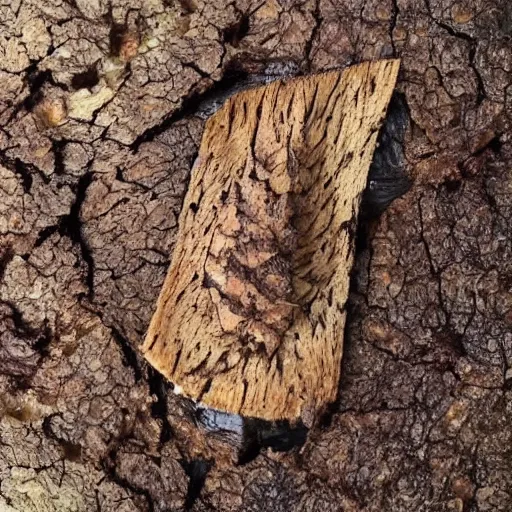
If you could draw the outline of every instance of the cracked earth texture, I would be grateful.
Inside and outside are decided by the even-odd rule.
[[[114,511],[118,512],[209,511],[440,511],[475,512],[512,510],[512,142],[512,4],[506,0],[237,0],[233,1],[19,0],[0,3],[0,510],[29,512]],[[391,55],[403,59],[397,88],[407,103],[409,122],[404,146],[405,170],[414,183],[408,193],[360,230],[339,398],[325,419],[310,432],[304,448],[279,453],[266,449],[243,465],[235,465],[234,440],[207,435],[193,420],[189,404],[171,393],[167,384],[142,361],[138,351],[166,271],[175,240],[179,212],[205,119],[196,107],[254,74],[318,71]]]

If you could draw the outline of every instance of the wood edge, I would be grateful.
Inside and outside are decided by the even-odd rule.
[[[377,68],[391,64],[388,82],[393,83],[390,87],[390,97],[395,87],[401,62],[399,58],[385,59],[366,61],[353,65],[332,69],[322,72],[299,76],[280,79],[283,82],[296,82],[306,80],[310,77],[315,77],[324,76],[337,73],[342,75],[350,70],[351,72],[356,73],[360,70],[365,68],[368,73],[372,67]],[[151,349],[155,341],[154,328],[159,322],[155,317],[156,311],[161,302],[161,298],[164,290],[164,285],[161,289],[156,302],[156,307],[143,343],[138,348],[144,357],[146,361],[176,387],[180,390],[177,394],[185,397],[191,400],[196,404],[200,403],[207,407],[216,409],[205,402],[199,402],[190,395],[187,391],[186,386],[182,386],[173,382],[170,377],[169,369],[164,367],[156,361],[152,354]],[[261,411],[259,415],[251,415],[251,417],[259,418],[270,421],[275,421],[284,419],[291,420],[297,419],[301,415],[293,417],[284,415],[275,416]],[[208,119],[207,124],[213,120],[226,106],[230,100],[244,94],[245,90],[237,93],[228,98],[221,108]],[[269,83],[249,89],[252,91],[268,87]],[[172,268],[172,256],[171,259],[164,283],[167,279]],[[240,411],[224,410],[231,414],[241,414]],[[178,226],[181,224],[183,211],[179,214]],[[188,189],[184,199],[184,204],[186,203],[189,192]],[[208,128],[206,123],[205,130]]]

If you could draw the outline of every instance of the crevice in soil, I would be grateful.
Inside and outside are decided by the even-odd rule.
[[[54,155],[54,170],[56,175],[63,175],[65,172],[64,156],[63,154],[67,141],[63,140],[59,140],[53,139],[52,142],[52,148]]]
[[[5,244],[4,246],[0,246],[0,280],[2,280],[7,266],[14,257],[15,253],[10,245]]]
[[[469,63],[477,82],[477,91],[476,104],[480,105],[486,96],[484,83],[481,75],[476,65],[475,60],[478,42],[475,38],[463,32],[457,31],[455,30],[449,25],[434,19],[435,23],[440,27],[447,31],[451,35],[469,42]]]
[[[33,346],[34,350],[36,350],[42,357],[46,357],[49,353],[49,346],[51,342],[53,337],[52,332],[49,326],[46,323],[42,331]]]
[[[56,225],[52,225],[42,229],[38,234],[38,236],[34,244],[34,247],[39,247],[49,238],[55,233],[59,231],[59,226],[58,224]]]
[[[393,36],[393,33],[396,27],[398,17],[400,13],[397,0],[392,0],[391,18],[390,21],[389,30],[390,40],[393,52],[393,57],[397,56],[396,48]]]
[[[23,188],[25,193],[30,193],[33,181],[33,178],[30,172],[25,165],[20,159],[16,158],[14,162],[14,172],[21,177]]]
[[[73,76],[71,81],[71,85],[73,89],[78,90],[83,88],[90,89],[99,83],[99,74],[97,68],[97,64],[91,66],[83,72],[77,73]]]
[[[148,508],[148,512],[155,512],[160,509],[156,508],[152,497],[149,491],[141,488],[134,485],[125,478],[118,475],[116,471],[116,459],[117,455],[116,450],[112,450],[109,454],[109,456],[104,459],[102,465],[105,471],[113,482],[114,482],[123,488],[127,489],[137,495],[144,497]]]
[[[181,120],[198,112],[202,104],[210,99],[217,97],[221,92],[232,89],[238,83],[242,82],[247,79],[248,74],[238,68],[234,65],[228,65],[222,78],[206,91],[201,93],[193,92],[183,100],[182,106],[159,124],[147,130],[137,138],[130,146],[133,152],[137,152],[141,144],[152,141],[159,135],[169,129],[172,125]]]
[[[181,460],[180,462],[185,472],[189,478],[189,482],[185,502],[184,509],[188,511],[192,509],[200,494],[205,482],[208,473],[213,465],[214,462],[200,459],[194,459],[190,461]]]
[[[242,13],[238,21],[232,25],[226,28],[223,32],[223,38],[224,42],[229,44],[234,47],[238,47],[239,44],[244,37],[248,34],[250,27],[250,21],[249,16]]]
[[[122,335],[120,331],[113,327],[111,327],[113,337],[116,341],[121,349],[123,356],[123,361],[125,365],[133,370],[135,380],[138,381],[142,378],[142,374],[139,362],[136,353],[132,347],[129,341]]]
[[[150,394],[157,396],[151,407],[151,413],[154,418],[159,419],[162,423],[162,427],[159,441],[161,445],[170,440],[173,434],[172,432],[172,428],[168,420],[167,400],[166,396],[169,391],[162,375],[152,368],[148,366],[148,376],[147,380],[149,385]]]
[[[80,210],[85,199],[87,190],[93,179],[93,174],[89,172],[81,176],[76,187],[76,197],[68,215],[61,218],[59,225],[59,233],[64,236],[68,236],[72,241],[80,247],[82,258],[86,264],[87,268],[87,272],[85,281],[88,289],[88,298],[92,299],[94,295],[94,263],[91,251],[82,233],[82,222],[80,218]]]
[[[32,338],[37,336],[37,330],[35,329],[26,322],[21,311],[17,307],[16,305],[9,301],[3,301],[3,304],[7,305],[11,311],[11,318],[14,324],[15,331],[17,335],[21,338]]]
[[[315,40],[317,36],[318,31],[322,23],[323,19],[320,13],[320,0],[316,0],[314,9],[312,13],[315,23],[313,27],[309,38],[306,43],[305,49],[305,53],[307,65],[307,69],[311,72],[312,62],[312,58],[311,54],[313,45]]]
[[[42,89],[46,82],[52,83],[53,81],[51,70],[39,71],[37,69],[38,62],[32,64],[27,70],[26,77],[26,81],[29,87],[29,94],[22,103],[21,106],[30,112],[42,100]]]
[[[436,25],[444,30],[452,36],[464,40],[469,43],[469,65],[474,73],[477,84],[477,89],[476,106],[480,105],[486,97],[485,86],[481,75],[476,65],[475,60],[478,42],[476,38],[464,32],[456,30],[448,24],[438,20],[434,16],[431,9],[430,0],[425,0],[425,4],[430,17]]]
[[[243,445],[238,458],[238,465],[243,465],[248,463],[255,459],[260,453],[262,449],[270,448],[274,451],[283,452],[302,447],[306,440],[309,429],[299,420],[297,424],[292,426],[289,421],[280,421],[272,422],[254,418],[244,418],[243,426]]]

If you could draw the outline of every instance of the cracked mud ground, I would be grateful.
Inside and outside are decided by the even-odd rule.
[[[506,0],[242,0],[230,2],[194,0],[138,2],[19,0],[0,4],[0,510],[5,511],[323,511],[512,511],[512,5]],[[391,55],[403,59],[398,88],[408,106],[409,120],[404,149],[407,174],[413,179],[412,189],[360,232],[338,403],[309,437],[303,449],[279,453],[266,449],[244,465],[234,465],[233,440],[208,435],[195,425],[188,404],[171,394],[165,382],[142,362],[138,352],[172,253],[180,207],[205,119],[198,108],[254,74],[318,71]]]

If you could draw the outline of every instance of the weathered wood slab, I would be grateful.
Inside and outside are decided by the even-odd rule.
[[[352,267],[358,208],[378,134],[397,76],[399,60],[389,60],[361,64],[347,69],[272,84],[242,92],[230,98],[220,110],[208,120],[180,218],[179,236],[168,273],[142,349],[149,363],[182,389],[183,394],[217,409],[272,420],[310,415],[335,399],[339,380],[350,271]]]

